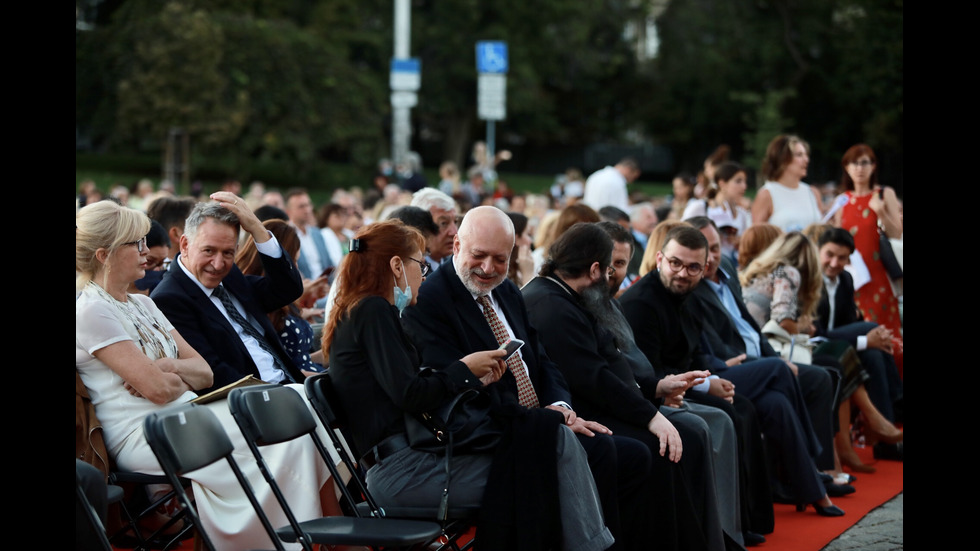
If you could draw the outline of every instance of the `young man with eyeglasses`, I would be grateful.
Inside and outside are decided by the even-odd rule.
[[[732,401],[736,392],[750,399],[762,420],[763,432],[776,450],[776,459],[789,475],[789,500],[799,504],[816,504],[823,515],[843,513],[833,508],[814,460],[821,451],[797,380],[787,364],[777,357],[746,361],[744,354],[724,361],[714,355],[707,340],[702,338],[703,321],[684,305],[699,284],[709,263],[708,241],[701,231],[689,225],[681,225],[670,230],[665,237],[663,248],[657,254],[657,268],[632,285],[620,298],[624,314],[633,331],[638,348],[646,355],[658,375],[684,372],[694,369],[709,369],[713,375],[693,391],[702,391]]]

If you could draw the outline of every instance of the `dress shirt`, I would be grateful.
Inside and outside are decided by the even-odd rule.
[[[257,367],[262,380],[269,383],[278,383],[286,378],[286,374],[280,369],[275,367],[274,358],[250,335],[236,322],[231,318],[220,299],[213,294],[213,289],[205,288],[182,262],[182,257],[178,255],[179,266],[191,281],[195,282],[204,293],[228,321],[240,337]],[[270,240],[263,243],[256,243],[256,247],[260,253],[276,259],[282,255],[282,250],[274,235],[269,231]],[[264,329],[250,317],[234,294],[229,292],[228,295],[239,311],[252,325],[258,332],[264,336]],[[274,334],[272,338],[279,338]]]
[[[823,277],[824,288],[827,294],[829,309],[829,318],[826,322],[826,327],[828,331],[834,329],[835,322],[836,294],[839,284],[839,279],[836,278],[832,279],[825,275]],[[855,348],[859,351],[867,350],[867,335],[856,336],[856,344]]]
[[[313,277],[320,275],[328,264],[321,258],[317,245],[312,236],[312,232],[320,232],[320,229],[312,225],[308,225],[302,228],[294,224],[300,241],[300,245],[302,253],[305,258]]]
[[[719,268],[717,273],[720,281],[716,283],[708,279],[705,280],[718,296],[721,302],[725,307],[736,326],[740,335],[744,341],[747,355],[756,358],[762,357],[759,333],[742,316],[734,295],[726,282],[730,277],[723,269]]]

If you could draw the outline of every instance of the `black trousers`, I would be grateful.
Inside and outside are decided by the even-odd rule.
[[[613,550],[648,550],[654,547],[659,551],[688,551],[707,550],[708,546],[698,521],[698,514],[686,486],[681,466],[651,453],[649,446],[638,439],[617,435],[597,435],[593,437],[577,435],[587,454],[608,527],[616,539]]]
[[[685,395],[685,399],[720,409],[726,412],[734,423],[738,442],[739,464],[739,483],[742,526],[744,530],[762,534],[768,534],[774,532],[774,519],[773,496],[768,470],[768,458],[757,413],[751,401],[743,396],[736,394],[732,403],[716,396],[700,392],[690,392]]]

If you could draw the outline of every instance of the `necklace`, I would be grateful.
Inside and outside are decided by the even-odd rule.
[[[92,281],[87,284],[92,287],[101,298],[114,306],[135,328],[139,336],[138,343],[144,353],[152,359],[167,357],[178,358],[177,345],[172,335],[162,327],[146,309],[137,301],[129,298],[124,302],[117,300],[101,287]]]

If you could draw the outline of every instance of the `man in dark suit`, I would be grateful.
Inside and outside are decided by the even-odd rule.
[[[572,408],[572,398],[562,375],[546,354],[529,320],[521,291],[506,277],[514,241],[513,223],[504,212],[494,207],[475,207],[467,213],[454,240],[453,257],[421,285],[417,304],[405,309],[402,319],[404,328],[422,355],[422,365],[439,369],[470,353],[499,346],[500,340],[517,338],[526,342],[519,352],[520,362],[506,371],[499,381],[489,386],[512,401],[522,400],[517,377],[530,380],[535,404],[562,413],[566,423],[578,436],[587,453],[607,524],[617,541],[617,549],[645,549],[654,544],[665,549],[706,548],[703,534],[678,533],[673,510],[667,507],[660,508],[657,528],[664,528],[653,541],[654,528],[648,520],[657,503],[653,494],[665,491],[651,475],[651,454],[646,445],[634,439],[610,435],[609,429],[600,424],[580,418]],[[491,327],[489,318],[503,325],[508,336],[499,340]]]
[[[314,280],[321,276],[325,269],[334,265],[321,232],[316,225],[313,203],[307,191],[303,188],[290,188],[285,195],[285,211],[289,217],[289,223],[296,229],[300,244],[300,255],[297,261],[297,267],[304,278],[310,280]]]
[[[700,282],[705,268],[710,262],[708,241],[700,231],[686,224],[672,229],[665,235],[664,246],[657,253],[657,268],[636,282],[620,298],[624,313],[633,331],[638,348],[644,352],[658,374],[683,372],[692,369],[708,369],[724,378],[710,377],[703,390],[718,395],[737,392],[752,400],[762,421],[764,434],[772,443],[780,461],[792,478],[793,496],[788,496],[799,504],[813,503],[821,515],[836,516],[844,514],[829,501],[813,459],[821,447],[815,438],[799,385],[786,363],[778,359],[760,359],[744,362],[744,354],[728,361],[720,359],[702,337],[704,330],[703,318],[693,314],[687,305],[691,294]]]
[[[853,238],[848,231],[842,228],[829,228],[818,237],[819,255],[824,284],[814,326],[817,335],[833,340],[846,341],[856,349],[862,365],[871,377],[863,383],[872,402],[887,420],[895,421],[894,404],[903,398],[903,384],[894,360],[892,334],[889,329],[872,322],[864,321],[859,314],[854,297],[853,277],[845,269],[854,248]]]
[[[702,281],[692,290],[692,300],[687,302],[695,315],[703,320],[703,335],[716,356],[724,360],[742,357],[742,362],[762,358],[780,358],[779,354],[772,348],[742,300],[742,291],[734,265],[722,254],[720,234],[711,219],[699,216],[686,220],[702,232],[708,242],[711,260],[706,267]],[[805,399],[810,421],[822,450],[816,459],[817,467],[825,471],[834,469],[834,415],[836,387],[827,369],[820,366],[805,364],[788,364],[796,373]]]
[[[614,244],[607,231],[596,224],[576,224],[563,233],[549,248],[548,258],[538,275],[522,288],[531,322],[535,327],[549,357],[555,361],[567,382],[580,413],[611,428],[615,434],[632,437],[647,444],[654,456],[654,468],[662,468],[662,463],[672,461],[681,465],[686,484],[676,490],[687,491],[700,513],[700,524],[692,521],[694,527],[703,531],[713,547],[724,547],[725,534],[742,545],[743,539],[739,516],[737,453],[733,423],[723,412],[718,412],[724,434],[713,435],[706,421],[686,408],[682,410],[684,392],[710,374],[706,371],[693,371],[664,378],[636,376],[629,360],[620,350],[628,338],[627,325],[613,301],[610,285]],[[612,221],[608,222],[623,232],[622,237],[631,241],[628,230]],[[720,453],[714,453],[715,439],[726,444]],[[628,254],[619,260],[628,261]]]
[[[214,373],[214,385],[200,394],[236,381],[250,374],[270,383],[301,382],[306,378],[285,352],[266,314],[293,302],[303,294],[302,277],[290,257],[285,254],[275,237],[265,228],[243,200],[228,192],[215,192],[211,197],[215,201],[197,204],[188,218],[180,242],[180,252],[162,281],[150,296],[186,341],[206,359]],[[234,262],[238,246],[240,228],[251,234],[259,251],[265,273],[264,277],[243,275]]]

